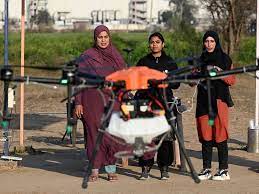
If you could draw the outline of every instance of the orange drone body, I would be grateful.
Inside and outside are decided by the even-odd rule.
[[[164,73],[157,70],[151,69],[147,67],[143,66],[140,66],[136,67],[132,67],[115,72],[107,76],[106,79],[107,81],[111,81],[115,82],[119,81],[123,81],[125,82],[125,86],[127,90],[131,90],[148,89],[149,84],[148,81],[151,80],[164,80],[167,76],[168,75]],[[160,84],[159,87],[163,88],[168,86],[165,84]]]

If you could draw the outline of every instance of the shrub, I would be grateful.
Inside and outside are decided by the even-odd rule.
[[[239,65],[244,65],[255,64],[256,56],[256,37],[245,37],[247,38],[243,38],[241,42],[240,47],[238,51],[234,53],[233,58],[235,62]]]
[[[54,33],[36,33],[26,32],[25,55],[25,61],[26,65],[43,65],[52,66],[61,65],[68,61],[73,59],[80,55],[85,50],[89,48],[93,45],[93,39],[92,32],[76,32]],[[202,45],[201,34],[196,32],[191,28],[185,28],[184,31],[166,32],[162,32],[165,38],[165,42],[166,46],[165,51],[174,58],[179,58],[194,55],[200,55]],[[125,61],[131,66],[136,64],[138,60],[149,52],[148,47],[148,33],[141,33],[131,32],[129,33],[123,32],[112,33],[112,41],[124,57]],[[237,52],[233,58],[234,63],[238,62],[241,64],[254,63],[255,59],[255,37],[247,37],[242,40],[239,52]],[[9,63],[18,65],[20,62],[20,33],[10,33],[9,38]],[[0,51],[0,61],[3,65],[4,47],[2,43]],[[122,50],[125,48],[132,48],[133,50],[129,56]],[[0,41],[3,41],[3,34],[0,34]]]

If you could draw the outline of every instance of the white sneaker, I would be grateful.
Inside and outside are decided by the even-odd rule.
[[[227,169],[219,169],[217,173],[212,177],[212,180],[222,181],[226,180],[230,180],[230,177]]]
[[[211,170],[209,169],[202,169],[198,175],[198,178],[201,180],[207,180],[211,178],[212,177]]]
[[[142,172],[140,178],[139,176],[139,180],[145,180],[149,179],[150,175],[149,177],[149,174],[151,167],[145,167],[147,166],[143,167],[142,168]]]

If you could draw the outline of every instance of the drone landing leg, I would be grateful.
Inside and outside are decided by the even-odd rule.
[[[70,142],[72,143],[72,138],[71,133],[70,131],[68,135],[68,131],[69,130],[66,130],[61,140],[61,142],[64,142],[64,140],[67,134],[68,136],[69,135]]]
[[[180,138],[183,140],[183,127],[182,120],[182,116],[181,114],[177,112],[176,116],[177,130],[179,133]],[[180,171],[183,172],[187,172],[186,164],[184,156],[185,155],[181,152],[183,151],[180,151],[180,163],[181,163],[180,167]],[[182,141],[183,145],[184,147],[184,141]]]
[[[176,130],[174,123],[174,117],[170,111],[167,106],[164,106],[166,113],[166,118],[173,131],[174,132],[179,144],[180,150],[183,155],[185,158],[190,169],[192,176],[192,177],[196,183],[200,183],[200,179],[199,179],[197,174],[189,157],[184,146],[183,140],[178,131],[179,130]]]

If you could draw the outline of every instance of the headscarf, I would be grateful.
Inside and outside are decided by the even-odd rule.
[[[216,44],[216,48],[222,49],[221,48],[218,34],[217,33],[217,32],[210,30],[206,32],[203,37],[203,44],[204,44],[207,38],[210,37],[211,37],[215,40]]]
[[[87,72],[96,74],[100,76],[106,76],[111,73],[124,68],[125,67],[125,63],[122,57],[115,47],[113,46],[109,29],[105,26],[104,25],[100,25],[95,28],[94,33],[94,41],[95,43],[93,47],[85,51],[81,56],[81,60],[84,64],[84,70],[86,70],[86,66],[87,67],[91,70]],[[98,47],[96,43],[98,35],[103,31],[107,32],[110,38],[110,42],[108,46],[106,48],[102,48]]]
[[[100,33],[104,31],[107,32],[108,36],[111,38],[109,29],[104,25],[100,25],[96,27],[94,31],[94,39],[96,43],[97,39],[97,38]]]
[[[230,58],[226,58],[225,53],[224,53],[220,44],[219,36],[218,36],[217,32],[210,30],[206,32],[203,37],[203,52],[201,56],[201,59],[204,64],[205,62],[205,65],[212,65],[217,66],[224,70],[229,70],[231,67],[232,61],[230,60],[231,61],[227,60]],[[212,37],[215,41],[216,44],[215,48],[213,52],[207,52],[205,47],[204,44],[206,40],[208,37]]]

